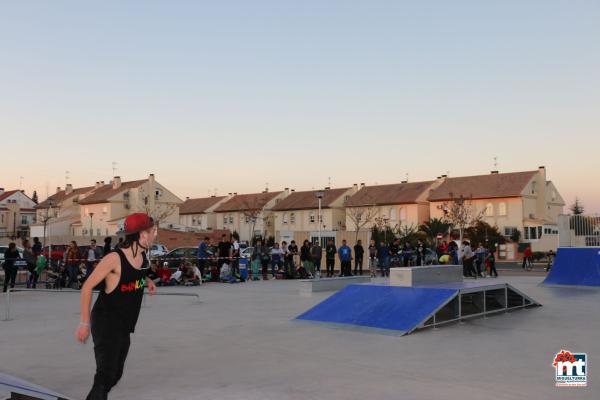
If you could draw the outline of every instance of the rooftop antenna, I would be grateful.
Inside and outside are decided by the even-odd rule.
[[[409,174],[410,173],[406,172],[405,177],[407,179],[405,179],[408,184],[409,178]]]
[[[116,176],[117,166],[118,165],[116,161],[115,163],[113,160],[112,165],[112,174],[113,172],[112,176],[114,177]]]
[[[328,187],[331,187],[331,177],[328,177]]]
[[[214,188],[214,193],[216,197],[217,195],[217,188]]]
[[[265,191],[268,192],[269,188],[269,184],[267,181],[265,184]]]
[[[498,157],[496,156],[492,159],[494,159],[494,170],[498,170]]]
[[[70,171],[66,170],[65,173],[65,189],[67,185],[70,177],[70,175],[69,177]]]
[[[23,189],[22,188],[22,182],[24,178],[25,177],[21,176],[19,178],[19,190]]]

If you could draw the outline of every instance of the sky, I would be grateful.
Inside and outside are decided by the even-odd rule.
[[[78,187],[112,179],[114,161],[123,180],[141,179],[154,172],[158,181],[182,198],[262,191],[268,183],[269,190],[344,187],[357,183],[376,184],[436,179],[441,174],[460,176],[536,169],[543,164],[568,205],[578,196],[588,212],[600,212],[600,1],[558,1],[336,1],[102,1],[2,1],[0,17],[0,187],[37,190],[41,200],[68,182]]]

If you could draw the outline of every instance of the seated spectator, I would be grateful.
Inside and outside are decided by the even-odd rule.
[[[182,268],[183,276],[183,284],[187,286],[195,286],[201,284],[201,275],[199,269],[195,266],[190,263],[191,262],[186,262]]]
[[[178,285],[182,283],[183,279],[183,266],[181,266],[181,267],[171,274],[170,278],[169,279],[169,285]]]
[[[232,275],[232,271],[230,265],[227,263],[223,263],[220,273],[219,277],[221,282],[234,283],[236,282],[236,278]]]
[[[171,271],[168,267],[168,262],[164,262],[162,266],[163,267],[158,268],[157,271],[157,275],[159,279],[157,283],[159,286],[164,285],[169,283],[171,275]]]

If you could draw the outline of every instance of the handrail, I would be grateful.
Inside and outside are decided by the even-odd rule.
[[[5,316],[4,321],[10,321],[10,292],[29,292],[52,293],[81,293],[81,290],[67,289],[38,289],[16,288],[8,288],[5,294]],[[198,293],[172,292],[157,292],[150,296],[167,296],[190,297],[195,297],[200,303],[200,297]],[[151,294],[148,291],[144,291],[144,296]],[[99,290],[93,290],[93,293],[99,293]]]

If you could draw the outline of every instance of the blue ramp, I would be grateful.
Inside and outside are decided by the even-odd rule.
[[[11,398],[28,399],[51,400],[69,400],[66,396],[62,395],[51,390],[24,380],[19,378],[2,373],[0,373],[0,391],[5,390],[9,391],[12,394]]]
[[[552,267],[549,273],[542,284],[549,285],[600,286],[600,248],[596,247],[589,247],[587,248],[559,248]]]
[[[399,331],[398,334],[407,334],[415,329],[439,309],[457,295],[458,290],[442,288],[426,288],[404,287],[373,285],[349,285],[296,318],[296,319],[338,324],[345,324],[380,329]]]

